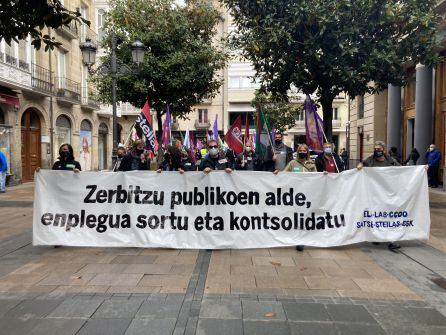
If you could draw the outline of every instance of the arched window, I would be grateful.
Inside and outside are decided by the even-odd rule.
[[[92,133],[91,131],[92,127],[91,122],[85,119],[81,122],[79,134],[80,142],[80,155],[79,162],[83,171],[90,171],[92,168],[92,152],[91,148],[92,140]]]
[[[57,159],[58,153],[58,149],[62,144],[66,143],[71,144],[71,123],[69,118],[65,115],[59,115],[56,120],[55,135],[55,143],[54,158]]]

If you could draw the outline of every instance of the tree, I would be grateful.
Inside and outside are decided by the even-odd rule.
[[[80,23],[90,24],[90,22],[82,18],[79,10],[73,11],[69,10],[63,6],[59,0],[20,0],[10,1],[0,1],[0,40],[5,39],[6,43],[10,44],[12,40],[16,41],[26,39],[29,34],[32,40],[32,44],[36,49],[40,49],[42,42],[45,44],[45,50],[51,49],[61,44],[56,40],[47,34],[43,34],[42,30],[46,27],[57,29],[63,25],[67,25],[74,21]]]
[[[386,88],[388,84],[403,85],[408,81],[404,65],[421,63],[431,67],[435,62],[435,33],[439,19],[433,9],[438,1],[434,0],[272,0],[222,0],[230,9],[238,29],[232,39],[234,46],[243,50],[243,56],[252,62],[261,83],[268,91],[275,93],[284,93],[293,85],[305,93],[316,93],[322,108],[327,139],[332,140],[332,104],[335,97],[342,92],[347,92],[352,97],[368,93],[376,93]]]
[[[263,105],[266,118],[270,127],[274,127],[274,128],[283,132],[290,128],[294,126],[296,122],[296,118],[299,112],[302,112],[303,108],[302,105],[296,105],[289,102],[294,99],[289,97],[290,96],[285,97],[281,95],[274,95],[270,94],[257,90],[255,93],[255,97],[252,102],[253,106]]]
[[[118,77],[117,99],[141,107],[147,99],[157,112],[158,129],[162,129],[162,117],[168,102],[174,116],[185,119],[193,107],[207,97],[216,95],[223,81],[219,76],[226,64],[228,54],[223,48],[219,48],[212,42],[216,37],[216,25],[222,21],[221,13],[205,0],[187,1],[185,6],[176,5],[174,0],[110,0],[110,11],[106,19],[107,36],[105,42],[108,46],[112,32],[122,38],[123,42],[117,53],[119,59],[135,70],[130,75]],[[129,44],[138,37],[148,48],[143,64],[137,66],[132,64]],[[98,75],[96,81],[100,98],[105,102],[111,102],[111,80],[109,76]],[[108,55],[103,61],[108,61]]]

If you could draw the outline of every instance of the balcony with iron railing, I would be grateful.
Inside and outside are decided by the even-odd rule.
[[[81,91],[79,83],[69,79],[65,77],[56,77],[56,93],[57,101],[59,102],[73,104],[81,104]]]
[[[295,124],[295,128],[304,128],[305,126],[305,119],[296,119]],[[332,127],[337,129],[341,127],[342,123],[340,119],[335,119],[333,120],[332,121]]]
[[[202,120],[196,119],[194,125],[196,130],[207,130],[209,129],[211,125],[210,122],[206,120]]]
[[[15,89],[25,88],[26,89],[30,89],[31,85],[30,67],[28,63],[20,58],[18,58],[14,55],[12,55],[7,52],[6,53],[0,52],[0,80],[7,84],[8,87]]]
[[[52,94],[54,90],[54,73],[53,73],[47,69],[36,64],[32,63],[31,70],[31,84],[34,90],[48,94]]]
[[[70,23],[61,25],[57,30],[60,34],[68,38],[69,39],[74,39],[78,38],[79,34],[79,31],[76,20],[75,22],[73,19]]]
[[[81,107],[85,109],[94,110],[100,110],[100,105],[98,101],[97,100],[97,96],[96,94],[90,87],[86,86],[87,87],[82,87],[82,94]]]

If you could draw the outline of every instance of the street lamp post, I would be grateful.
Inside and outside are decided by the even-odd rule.
[[[83,62],[88,68],[90,74],[98,73],[104,75],[110,75],[112,79],[112,124],[113,142],[112,161],[115,161],[118,144],[117,131],[117,103],[116,98],[117,76],[119,74],[126,75],[132,73],[133,70],[119,60],[116,55],[117,46],[122,43],[122,40],[116,37],[115,34],[112,34],[111,43],[111,56],[110,63],[103,63],[95,70],[91,69],[95,62],[97,48],[95,44],[88,38],[79,45],[82,53]],[[131,45],[130,47],[132,54],[132,59],[135,64],[140,65],[144,60],[145,45],[137,38]]]

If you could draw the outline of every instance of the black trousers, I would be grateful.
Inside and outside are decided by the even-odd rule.
[[[429,166],[428,171],[428,176],[429,186],[433,186],[438,187],[438,178],[439,166]]]

